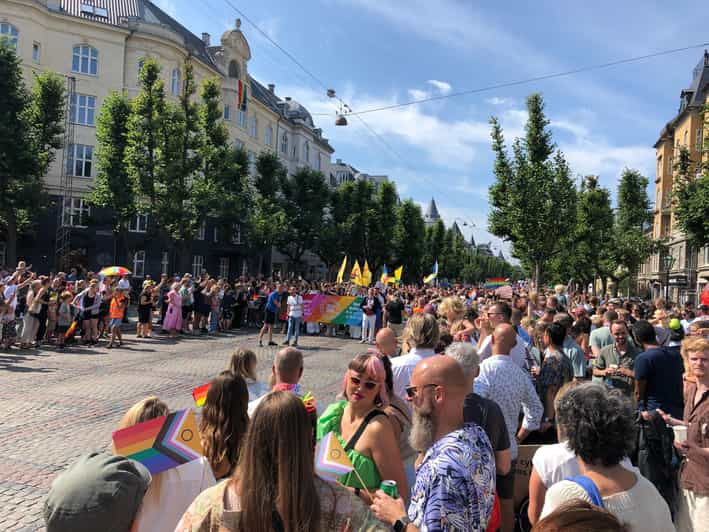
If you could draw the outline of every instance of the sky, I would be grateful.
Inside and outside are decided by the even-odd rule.
[[[160,6],[197,35],[209,31],[214,45],[239,16],[229,1],[356,111],[549,74],[707,42],[704,4],[686,1],[680,11],[673,3],[600,1],[588,2],[479,2],[448,0],[312,0],[295,3],[285,0],[154,0]],[[336,102],[326,97],[325,90],[244,20],[241,26],[253,52],[247,71],[263,84],[274,83],[279,97],[292,97],[307,107],[335,150],[333,161],[339,157],[367,174],[385,174],[396,183],[401,198],[412,198],[425,207],[433,196],[447,226],[456,220],[467,238],[472,233],[477,242],[491,242],[494,250],[511,257],[511,245],[487,233],[488,188],[494,180],[489,121],[491,116],[499,117],[508,144],[522,134],[526,116],[525,98],[533,92],[542,92],[556,143],[566,157],[575,176],[600,175],[600,183],[614,193],[623,168],[636,168],[649,177],[651,201],[654,193],[655,157],[653,146],[663,126],[677,113],[680,91],[690,85],[693,68],[703,56],[701,48],[580,74],[362,115],[365,125],[351,115],[347,128],[334,126]]]

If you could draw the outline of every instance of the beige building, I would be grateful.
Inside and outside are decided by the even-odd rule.
[[[654,146],[656,150],[656,169],[654,215],[652,230],[653,239],[667,242],[669,258],[656,253],[642,266],[638,278],[639,288],[653,298],[668,296],[670,300],[681,303],[698,301],[698,294],[709,281],[709,246],[698,250],[689,246],[686,238],[678,228],[672,208],[672,193],[676,171],[675,167],[681,147],[687,147],[693,162],[691,173],[701,172],[700,162],[707,157],[705,146],[705,127],[703,109],[709,95],[709,54],[705,51],[703,57],[694,69],[690,88],[681,91],[679,108],[675,117],[666,124]]]
[[[148,57],[156,59],[162,67],[167,97],[177,98],[182,88],[184,61],[190,59],[197,83],[214,76],[221,79],[223,90],[223,116],[234,145],[245,148],[253,164],[259,152],[276,151],[291,173],[306,165],[329,176],[332,148],[305,108],[290,98],[278,98],[273,84],[263,85],[249,75],[250,48],[238,21],[222,35],[219,44],[213,46],[207,32],[198,37],[148,0],[1,0],[0,5],[0,31],[14,42],[29,85],[34,72],[50,69],[67,77],[70,109],[66,135],[66,147],[53,164],[46,178],[48,190],[62,208],[56,215],[56,237],[50,245],[47,238],[37,244],[35,267],[50,269],[55,265],[47,248],[54,246],[58,254],[72,252],[88,269],[98,267],[114,259],[104,248],[113,246],[99,238],[108,236],[105,229],[96,229],[96,235],[86,226],[90,212],[83,199],[95,176],[96,120],[103,101],[110,92],[125,90],[131,97],[138,93],[138,74],[142,59]],[[237,225],[232,241],[214,256],[211,245],[196,251],[192,261],[194,272],[206,268],[215,273],[237,274],[249,270]],[[134,273],[158,273],[173,268],[167,242],[149,251],[144,243],[136,242],[132,251]],[[130,228],[140,237],[150,220],[145,216],[138,216]],[[240,81],[247,89],[247,110],[238,109],[237,92]],[[206,243],[210,241],[214,228],[207,225],[198,237]]]

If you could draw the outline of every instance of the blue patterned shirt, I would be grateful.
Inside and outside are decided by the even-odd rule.
[[[435,442],[425,455],[417,473],[408,512],[409,517],[421,532],[462,532],[485,531],[494,505],[495,481],[495,463],[490,443],[483,429],[474,424],[467,424],[462,428],[452,432]]]

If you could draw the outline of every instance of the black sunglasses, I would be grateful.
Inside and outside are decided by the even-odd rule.
[[[430,383],[428,384],[417,386],[409,386],[405,388],[405,391],[408,397],[408,398],[412,399],[417,395],[418,391],[419,388],[424,389],[428,387],[438,387],[439,385],[434,383]]]
[[[376,388],[377,384],[376,382],[368,381],[363,381],[358,377],[354,376],[350,376],[350,380],[353,385],[358,386],[362,385],[368,390],[373,390]]]

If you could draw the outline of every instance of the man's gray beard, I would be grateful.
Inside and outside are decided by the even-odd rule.
[[[411,431],[408,439],[410,444],[413,449],[419,452],[425,452],[434,444],[435,424],[431,413],[423,413],[414,409],[413,414]]]

